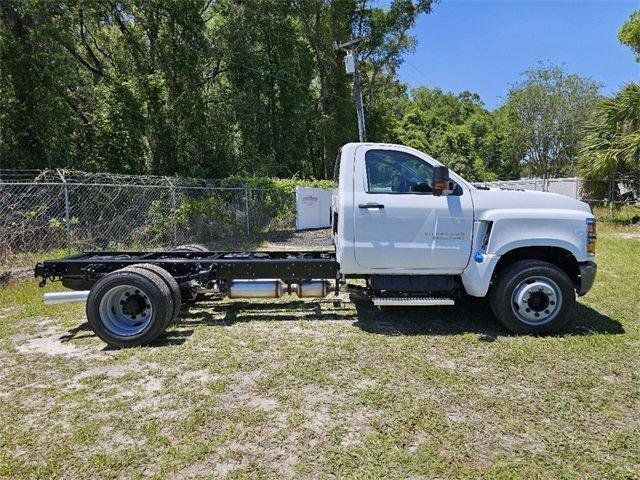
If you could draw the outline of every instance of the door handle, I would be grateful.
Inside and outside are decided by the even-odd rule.
[[[384,207],[384,205],[376,203],[368,203],[364,204],[359,204],[358,207],[362,209],[383,209]]]

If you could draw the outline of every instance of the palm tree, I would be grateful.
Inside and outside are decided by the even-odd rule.
[[[596,106],[591,120],[586,127],[586,135],[583,141],[579,166],[579,171],[585,178],[604,179],[611,179],[623,176],[640,174],[640,83],[630,83],[612,98],[603,100]]]
[[[612,98],[604,99],[595,107],[591,120],[586,127],[586,135],[582,143],[578,171],[586,181],[583,186],[593,199],[612,199],[616,196],[618,182],[612,180],[625,179],[624,183],[637,195],[640,190],[640,83],[629,83]]]

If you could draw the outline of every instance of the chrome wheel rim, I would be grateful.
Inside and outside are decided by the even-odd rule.
[[[513,312],[520,321],[528,325],[536,326],[545,324],[550,322],[559,314],[562,304],[562,295],[559,287],[554,281],[546,277],[534,276],[525,279],[518,284],[512,293],[511,302]]]
[[[106,329],[113,334],[120,336],[133,336],[141,333],[147,328],[151,321],[153,313],[153,308],[147,294],[141,289],[137,287],[129,285],[121,285],[112,288],[105,293],[100,302],[99,309],[101,321]]]

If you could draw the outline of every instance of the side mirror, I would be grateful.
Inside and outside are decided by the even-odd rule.
[[[454,192],[455,186],[455,182],[451,181],[449,177],[449,172],[447,167],[443,166],[435,166],[433,173],[433,195],[438,196],[445,195],[449,195]]]

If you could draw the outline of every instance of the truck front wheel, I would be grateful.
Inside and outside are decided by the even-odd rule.
[[[498,274],[497,280],[490,293],[490,301],[491,307],[498,320],[507,328],[516,333],[551,333],[561,331],[572,319],[575,309],[575,293],[572,281],[565,272],[551,263],[539,260],[521,260],[510,265]]]

